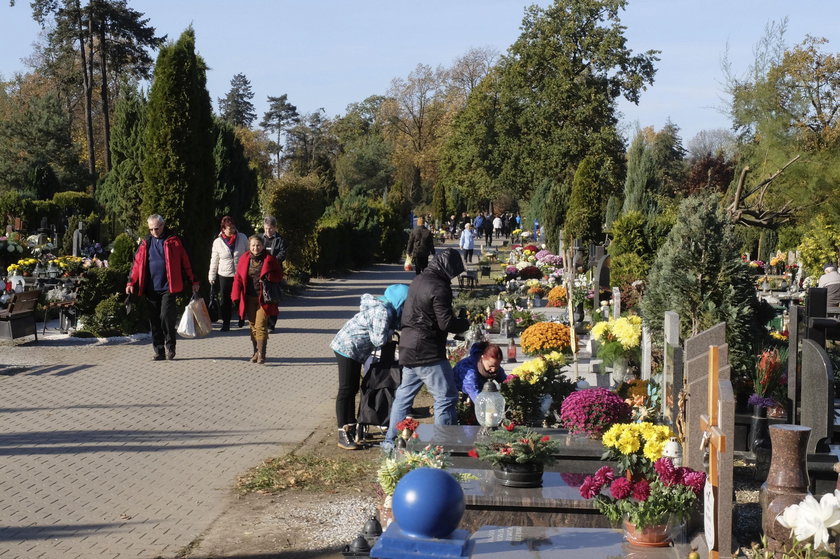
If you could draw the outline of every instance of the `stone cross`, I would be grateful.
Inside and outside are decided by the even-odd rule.
[[[620,287],[612,287],[613,311],[613,319],[619,319],[621,312],[621,304]]]
[[[673,426],[676,422],[679,414],[678,403],[679,395],[683,388],[683,352],[680,342],[679,315],[672,311],[666,311],[664,319],[664,357],[662,383],[662,416]]]

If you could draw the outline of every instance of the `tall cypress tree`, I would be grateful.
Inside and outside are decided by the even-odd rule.
[[[126,87],[124,93],[117,102],[112,129],[110,144],[112,159],[112,168],[96,192],[97,199],[114,217],[119,228],[128,227],[134,228],[141,220],[140,210],[143,181],[142,165],[144,154],[144,139],[147,101],[144,96],[133,87]]]
[[[197,277],[203,277],[209,265],[209,246],[216,223],[213,214],[213,192],[215,182],[213,160],[213,123],[210,97],[206,88],[206,64],[195,52],[195,33],[191,27],[182,33],[177,42],[162,48],[157,61],[147,109],[147,124],[145,132],[145,154],[142,167],[144,177],[141,221],[154,212],[162,215],[170,228],[182,235],[187,246],[194,247],[190,252],[193,270]]]
[[[250,167],[248,158],[245,154],[243,145],[237,137],[234,127],[220,118],[214,124],[215,146],[213,152],[216,177],[214,200],[214,214],[218,219],[225,215],[231,215],[240,226],[245,224],[245,218],[257,198],[258,185],[256,172]]]
[[[602,240],[601,228],[602,222],[602,214],[600,210],[600,189],[598,183],[598,175],[596,166],[600,164],[594,156],[587,156],[580,163],[573,179],[571,197],[565,221],[565,238],[569,243],[573,240],[578,240],[584,245]]]

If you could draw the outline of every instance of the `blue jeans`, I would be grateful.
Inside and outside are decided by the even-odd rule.
[[[385,438],[387,442],[393,443],[397,433],[397,424],[405,418],[411,407],[416,395],[424,383],[434,398],[434,406],[435,424],[446,425],[457,425],[457,415],[456,406],[458,394],[452,368],[448,360],[443,360],[429,364],[403,368],[402,381],[396,392],[391,411],[389,425]]]

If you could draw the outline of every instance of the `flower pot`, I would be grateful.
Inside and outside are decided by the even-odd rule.
[[[668,528],[668,523],[651,525],[641,529],[637,529],[636,526],[625,519],[624,526],[625,537],[630,544],[645,547],[665,547],[669,545]]]
[[[758,405],[754,405],[752,414],[750,430],[748,438],[750,449],[755,458],[755,479],[764,480],[766,478],[770,463],[772,449],[769,431],[769,424],[767,416],[767,408]]]
[[[543,464],[529,463],[524,464],[514,463],[511,464],[501,464],[493,468],[494,474],[497,481],[503,486],[521,488],[542,487]]]
[[[624,382],[627,376],[629,364],[627,357],[619,357],[614,360],[612,367],[612,379],[615,385],[617,386]]]

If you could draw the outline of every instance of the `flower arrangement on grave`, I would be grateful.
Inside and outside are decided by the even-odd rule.
[[[534,298],[541,298],[546,294],[546,290],[538,279],[530,279],[525,282],[527,289],[526,293],[529,297]]]
[[[532,279],[540,279],[543,277],[543,273],[540,268],[529,263],[525,262],[525,266],[518,270],[518,275],[519,279],[525,280]]]
[[[27,276],[31,275],[38,262],[38,260],[34,258],[22,258],[16,263],[8,266],[7,271],[8,275],[20,275]]]
[[[568,299],[568,293],[565,287],[561,286],[557,286],[548,291],[548,307],[563,307],[567,305]]]
[[[618,319],[611,318],[607,321],[597,322],[591,329],[591,337],[601,343],[596,354],[608,365],[612,365],[619,359],[624,359],[635,362],[639,360],[639,349],[641,341],[642,321],[640,317],[632,315],[619,317]]]
[[[553,462],[555,454],[559,452],[559,444],[548,435],[541,435],[529,429],[510,422],[501,429],[491,432],[486,442],[477,443],[476,448],[469,451],[468,455],[498,467],[515,464],[536,464],[542,466]]]
[[[669,458],[662,457],[653,462],[651,468],[653,474],[648,478],[630,475],[623,476],[608,466],[602,467],[593,475],[586,478],[580,488],[580,495],[587,499],[594,499],[597,509],[612,522],[617,523],[623,519],[634,528],[638,530],[667,523],[667,519],[673,515],[683,522],[696,508],[705,483],[705,473],[696,471],[686,467],[675,467]]]
[[[445,452],[442,446],[433,446],[429,445],[420,450],[397,449],[393,456],[384,456],[377,471],[377,482],[386,497],[392,496],[399,480],[412,470],[424,467],[440,469],[447,469],[450,465],[449,454]],[[473,477],[465,474],[452,474],[459,480],[473,479]]]
[[[520,237],[523,232],[524,231],[520,228],[516,228],[518,229],[514,229],[511,233],[511,236],[515,238],[516,237]]]
[[[80,274],[83,268],[83,257],[72,256],[68,255],[69,256],[59,256],[51,261],[67,276],[74,276]]]
[[[412,418],[405,417],[402,421],[397,423],[397,430],[400,436],[404,439],[417,438],[416,430],[419,426],[419,422]]]
[[[0,236],[0,252],[3,252],[11,254],[20,254],[24,252],[24,247],[19,241],[19,237],[15,234],[7,236]]]
[[[632,475],[641,476],[651,479],[656,475],[652,465],[662,456],[664,446],[671,438],[676,436],[668,426],[655,424],[648,422],[639,423],[620,423],[612,425],[602,436],[602,443],[606,449],[602,459],[616,462],[618,466],[618,473],[623,476],[629,471]]]
[[[779,550],[772,550],[767,547],[766,540],[762,538],[762,545],[754,544],[752,557],[766,559],[782,556],[788,558],[837,557],[831,554],[831,537],[840,534],[840,491],[824,494],[818,502],[814,496],[809,494],[800,502],[787,507],[776,519],[779,524],[791,530],[792,542]]]
[[[789,332],[786,330],[780,332],[778,331],[771,331],[769,335],[775,340],[783,343],[787,343],[789,339]]]
[[[784,395],[787,379],[786,371],[787,355],[787,349],[772,348],[764,350],[757,356],[753,376],[753,392],[748,401],[748,405],[768,408],[777,406]]]
[[[526,251],[534,255],[540,250],[537,246],[533,244],[528,244],[530,245],[525,245],[522,249],[524,253]]]
[[[552,409],[558,409],[562,402],[574,390],[575,385],[563,372],[568,358],[563,354],[555,351],[525,362],[513,369],[501,384],[500,391],[506,402],[507,415],[513,421],[520,424],[540,424]]]
[[[658,386],[646,380],[638,379],[633,379],[629,381],[623,381],[616,389],[616,391],[632,409],[632,418],[633,422],[649,421],[656,417],[658,413],[659,402],[658,397]]]
[[[563,352],[568,352],[571,347],[571,332],[568,326],[560,323],[550,322],[539,322],[526,328],[521,337],[521,345],[523,352],[527,355],[531,356],[549,353],[554,351]]]
[[[589,388],[572,392],[562,403],[560,411],[560,424],[574,434],[583,434],[591,438],[600,438],[604,432],[617,423],[628,423],[631,418],[631,408],[618,394],[603,388]]]
[[[765,268],[765,262],[758,260],[753,260],[748,262],[749,268],[756,274],[764,274]]]

